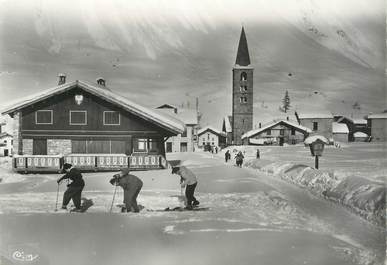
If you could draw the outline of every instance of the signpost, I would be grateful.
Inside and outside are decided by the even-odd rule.
[[[328,144],[329,142],[324,136],[320,136],[317,135],[309,137],[304,141],[304,143],[309,145],[311,153],[311,155],[315,157],[315,168],[318,169],[319,167],[319,156],[322,156],[325,144]]]

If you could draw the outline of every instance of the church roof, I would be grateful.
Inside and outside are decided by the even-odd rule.
[[[247,41],[244,29],[244,27],[242,27],[238,48],[236,60],[235,64],[241,66],[246,66],[250,65],[250,60],[248,48]]]

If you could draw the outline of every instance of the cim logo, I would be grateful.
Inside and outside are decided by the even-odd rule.
[[[38,256],[40,255],[31,253],[26,253],[23,251],[22,251],[17,250],[12,253],[12,259],[16,260],[14,261],[27,262],[32,262],[40,257]]]

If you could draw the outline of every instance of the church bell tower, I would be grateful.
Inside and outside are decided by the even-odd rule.
[[[232,126],[233,144],[238,145],[242,144],[241,136],[248,131],[253,130],[253,73],[254,69],[251,65],[247,42],[244,28],[242,27],[235,64],[232,71],[232,117],[233,115]]]

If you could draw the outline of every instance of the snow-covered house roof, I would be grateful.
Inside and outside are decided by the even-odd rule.
[[[282,124],[286,126],[288,126],[305,133],[310,133],[313,131],[312,130],[306,127],[300,125],[296,123],[285,120],[278,120],[280,121],[275,121],[268,124],[260,128],[251,130],[242,135],[241,139],[252,137],[260,133],[277,125]]]
[[[333,117],[332,113],[331,113],[328,111],[310,112],[311,111],[306,112],[300,111],[295,112],[297,113],[296,116],[300,119],[332,119]]]
[[[11,114],[18,110],[22,109],[36,103],[55,95],[61,94],[76,87],[80,88],[87,92],[97,96],[109,102],[122,108],[127,111],[136,115],[146,120],[156,124],[174,133],[182,133],[185,129],[185,125],[179,120],[140,105],[122,96],[115,93],[103,86],[98,85],[79,80],[67,83],[51,88],[42,91],[26,97],[22,99],[15,104],[10,106],[3,110],[2,114]]]
[[[215,127],[209,126],[207,126],[199,130],[198,131],[198,135],[200,135],[208,131],[211,131],[216,134],[221,136],[225,136],[224,132],[221,132],[220,130],[213,128]]]
[[[363,132],[355,132],[354,135],[355,138],[365,138],[369,136],[365,133]]]
[[[355,124],[359,124],[360,126],[360,124],[365,125],[367,124],[367,120],[365,119],[353,119],[353,123]]]
[[[6,132],[2,132],[1,134],[0,132],[0,138],[10,137],[14,137],[12,135]]]
[[[338,134],[336,133],[348,134],[349,132],[349,130],[346,124],[342,123],[334,122],[332,122],[332,133]]]
[[[232,116],[225,116],[223,119],[223,123],[222,128],[223,126],[222,130],[227,133],[233,132],[232,131],[231,122]]]
[[[177,106],[170,104],[164,104],[158,107],[156,108],[159,109],[178,109]]]
[[[178,113],[176,114],[177,118],[187,125],[197,125],[198,123],[198,117],[197,113],[195,109],[178,109]]]
[[[377,114],[372,114],[368,115],[368,119],[387,119],[387,113],[381,113]]]

